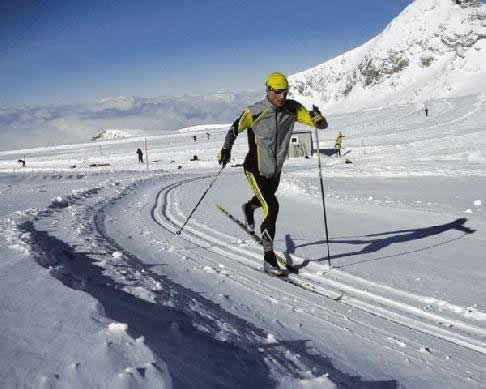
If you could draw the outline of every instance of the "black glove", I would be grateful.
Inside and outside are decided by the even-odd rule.
[[[224,168],[231,158],[231,150],[222,148],[217,157],[218,157],[218,161],[220,165]]]
[[[322,115],[319,109],[316,105],[313,105],[312,110],[310,113],[311,117],[313,118],[319,115],[322,116]]]

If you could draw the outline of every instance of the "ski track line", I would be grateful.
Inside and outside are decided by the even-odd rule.
[[[328,279],[327,283],[332,286],[337,290],[342,290],[346,293],[343,299],[346,304],[373,314],[404,325],[410,328],[427,333],[467,348],[486,354],[486,348],[483,342],[474,340],[469,337],[458,334],[452,334],[449,330],[441,328],[434,324],[429,324],[417,321],[407,316],[398,313],[392,312],[375,304],[368,303],[359,298],[348,297],[348,292],[366,297],[381,305],[385,305],[388,309],[393,307],[399,310],[406,310],[423,318],[439,322],[449,325],[453,324],[457,327],[470,327],[460,322],[448,320],[438,315],[430,313],[424,312],[419,308],[407,305],[388,298],[360,290],[358,288]],[[299,282],[303,287],[330,298],[335,298],[340,292],[330,293],[328,288],[323,288],[317,285],[303,282]],[[232,259],[245,261],[244,257],[232,255],[226,251],[210,245],[207,249],[222,255],[226,255]],[[216,244],[218,244],[217,240],[194,229],[188,228],[192,233]],[[247,250],[237,247],[232,247],[232,251],[238,251],[244,254]],[[250,253],[251,256],[261,259],[261,255]],[[198,240],[198,244],[203,248],[204,241]],[[251,267],[255,268],[252,262]],[[195,243],[193,239],[190,240]]]
[[[486,356],[486,343],[483,341],[486,331],[457,319],[453,319],[434,313],[425,312],[415,306],[373,293],[352,285],[344,280],[338,280],[337,278],[346,276],[371,287],[380,289],[380,292],[386,296],[386,291],[413,299],[418,297],[421,303],[431,298],[412,294],[389,287],[370,282],[355,276],[348,275],[341,270],[338,272],[331,269],[332,273],[336,280],[325,278],[319,280],[319,284],[325,284],[328,288],[316,284],[315,276],[303,274],[298,276],[291,275],[292,281],[299,283],[304,287],[313,289],[317,293],[333,298],[343,290],[345,294],[341,301],[342,303],[394,322],[480,353]],[[217,253],[234,259],[247,264],[254,269],[256,264],[247,258],[248,256],[259,260],[262,256],[241,247],[234,246],[234,239],[229,245],[214,235],[222,235],[208,226],[207,230],[211,231],[212,236],[205,233],[199,228],[190,227],[194,224],[190,221],[186,226],[186,235],[190,235],[190,241]],[[188,182],[184,181],[167,188],[164,196],[163,215],[171,223],[170,230],[182,224],[172,212],[170,206],[174,206],[176,214],[184,219],[184,215],[178,206],[178,202],[171,198],[171,192]],[[450,328],[457,328],[470,333],[462,334],[454,332]],[[165,222],[158,217],[158,222]],[[478,335],[479,339],[475,339],[474,335]],[[222,250],[221,246],[228,248]],[[229,248],[233,253],[228,252]]]
[[[374,327],[365,321],[356,320],[334,310],[328,308],[324,306],[299,297],[291,292],[289,292],[282,288],[278,282],[269,286],[269,282],[247,277],[240,272],[229,270],[225,266],[225,274],[226,278],[246,289],[261,296],[271,304],[276,302],[294,310],[298,309],[303,314],[314,320],[334,327],[342,331],[350,333],[367,342],[372,343],[401,354],[405,357],[421,363],[425,363],[429,365],[435,365],[428,359],[434,358],[438,368],[451,374],[456,374],[458,366],[462,367],[464,370],[471,369],[476,369],[479,376],[481,368],[472,365],[454,357],[454,366],[448,367],[443,365],[444,354],[440,355],[435,355],[428,354],[423,357],[423,345],[410,338],[397,339],[397,335],[384,329]],[[219,263],[206,256],[192,253],[190,257],[186,255],[186,259],[189,259],[203,268],[200,264],[204,261],[213,265],[213,270],[217,273],[222,273],[217,270]],[[347,323],[351,323],[364,328],[369,332],[376,334],[381,334],[378,340],[369,336],[364,335],[346,326],[342,326],[343,320]],[[389,344],[384,344],[382,339],[386,339]],[[406,341],[406,346],[402,346],[404,341]],[[256,283],[259,287],[254,287]]]
[[[396,289],[386,285],[382,285],[344,272],[335,268],[326,267],[326,274],[332,275],[338,278],[348,278],[349,280],[361,285],[358,290],[353,289],[353,293],[362,293],[362,289],[365,287],[376,289],[380,291],[386,290],[389,293],[411,300],[416,303],[423,304],[433,304],[442,310],[446,309],[455,314],[459,312],[463,312],[464,308],[445,302],[447,301],[422,296]],[[480,335],[486,336],[486,330],[461,322],[456,322],[450,319],[448,320],[442,316],[422,311],[418,308],[413,307],[412,313],[423,314],[432,319],[439,321],[444,320],[446,325],[452,324],[459,327],[464,326],[464,328]],[[213,229],[204,224],[198,223],[195,218],[191,223],[197,226],[199,230],[205,229],[228,240],[230,244],[234,244],[235,240],[234,236],[229,236]],[[306,271],[301,273],[308,278],[314,278],[316,283],[320,281],[321,276]],[[329,280],[330,283],[334,283],[336,289],[341,289],[342,285],[336,281]],[[185,218],[182,212],[176,203],[177,212],[180,217]],[[245,247],[254,246],[257,250],[259,247],[251,241],[250,245],[246,244]],[[244,239],[240,242],[237,238],[236,243],[241,245],[245,243]],[[296,256],[291,256],[302,261],[303,259]],[[396,301],[391,300],[390,304],[396,304]],[[260,258],[261,254],[257,254],[257,258]]]
[[[323,311],[327,317],[321,317],[314,313],[304,311],[302,312],[314,319],[334,326],[346,332],[349,332],[368,342],[373,343],[401,354],[408,358],[433,366],[451,374],[456,374],[457,369],[462,367],[464,371],[467,371],[480,377],[484,375],[484,369],[456,357],[450,362],[451,366],[444,366],[444,359],[447,355],[444,353],[424,353],[424,346],[416,341],[412,337],[401,340],[404,336],[399,336],[384,329],[371,326],[368,322],[346,316],[339,312],[330,309],[325,306],[304,300],[300,298],[297,299],[295,294],[291,293],[290,297],[297,301],[299,307],[308,306],[311,311],[315,312]],[[152,211],[152,216],[155,221],[167,230],[172,232],[179,229],[177,227],[182,225],[182,222],[171,219],[166,215],[164,221],[156,211],[160,206],[160,198],[165,188],[159,193],[157,202]],[[346,323],[352,323],[358,326],[368,329],[367,331],[374,334],[378,333],[383,334],[379,340],[370,337],[366,332],[359,333],[347,327],[343,327],[342,323],[343,317]],[[250,285],[255,284],[255,278],[242,277],[241,273],[237,273],[240,281],[233,278],[229,279],[254,292],[256,289]],[[167,192],[170,192],[183,184],[181,183],[172,185],[164,194],[165,202],[162,207],[167,210],[167,204],[173,204]],[[276,285],[269,290],[278,296],[282,295],[283,288],[277,284],[281,281],[276,281]],[[201,262],[201,259],[207,262],[212,262],[216,268],[218,264],[207,257],[196,255],[200,258],[195,261]],[[236,263],[241,264],[241,256],[235,256],[229,253],[228,258],[232,259],[236,259]],[[193,237],[186,234],[180,236],[186,241],[194,243]],[[268,290],[268,282],[264,283],[258,280],[258,285],[263,286]],[[481,379],[473,378],[469,375],[469,379],[477,383],[481,382]],[[249,285],[243,284],[241,280],[245,279],[251,284]],[[401,346],[403,340],[407,342],[405,348]],[[336,323],[330,320],[334,315]],[[430,335],[430,333],[422,331],[418,328],[420,332]],[[382,339],[386,339],[388,344],[383,343]],[[261,254],[257,257],[261,261]],[[413,331],[415,328],[408,327]],[[263,295],[258,290],[258,294]],[[378,316],[383,318],[383,314]],[[209,228],[213,233],[216,232]],[[290,294],[285,292],[287,296]]]
[[[268,281],[264,281],[242,275],[242,273],[225,267],[225,271],[218,271],[219,263],[206,256],[192,253],[184,256],[203,269],[202,262],[210,263],[215,273],[223,273],[226,278],[251,292],[256,293],[271,304],[277,303],[300,313],[318,322],[332,326],[342,331],[350,333],[365,341],[401,354],[405,357],[420,363],[425,363],[429,365],[435,365],[428,359],[433,358],[437,365],[436,367],[449,374],[456,374],[457,368],[461,367],[465,370],[473,368],[470,364],[456,358],[454,360],[454,366],[449,367],[443,365],[444,355],[429,355],[424,356],[422,351],[423,345],[409,338],[397,339],[397,335],[383,329],[374,327],[367,322],[354,319],[321,305],[302,298],[282,288],[279,282],[270,285]],[[381,334],[377,339],[361,334],[350,328],[342,325],[343,321],[365,328],[369,332],[375,334]],[[386,339],[389,344],[384,344],[382,339]],[[476,371],[482,371],[479,367],[475,366]],[[402,345],[406,339],[406,346]]]
[[[227,248],[229,246],[215,237],[204,233],[198,229],[191,227],[191,221],[185,226],[185,231],[190,233],[190,238],[186,236],[188,240],[195,244],[208,250],[233,259],[241,263],[242,262],[251,268],[261,270],[262,266],[259,266],[255,261],[261,262],[261,253],[257,254],[242,247],[236,246],[232,246],[229,252]],[[320,294],[328,298],[333,299],[337,298],[342,295],[340,291],[335,291],[314,285],[312,287],[316,293]],[[184,224],[177,220],[167,207],[165,207],[166,215],[166,219],[169,220],[172,225],[180,226]],[[299,282],[299,280],[292,278],[289,282],[306,289],[309,288],[304,284]],[[176,201],[170,201],[169,204],[175,204],[177,213],[182,212],[178,209]],[[254,260],[248,259],[248,257],[254,258]],[[163,222],[160,218],[158,222]],[[210,231],[214,233],[214,229]]]
[[[401,354],[408,358],[415,360],[421,363],[431,364],[428,358],[434,358],[439,362],[437,367],[446,372],[455,374],[457,366],[462,366],[459,359],[454,359],[454,366],[450,367],[443,366],[443,360],[440,356],[434,355],[427,355],[427,358],[420,352],[422,345],[411,339],[407,339],[407,349],[404,349],[400,341],[396,339],[396,335],[383,329],[373,327],[369,323],[351,318],[342,313],[338,312],[327,307],[298,297],[292,292],[288,292],[280,286],[280,281],[276,280],[271,286],[268,281],[264,282],[258,279],[246,277],[240,272],[232,271],[233,274],[225,274],[231,281],[236,283],[250,291],[259,295],[268,300],[272,294],[280,297],[277,298],[271,297],[269,301],[276,300],[295,310],[295,306],[285,300],[295,301],[302,313],[318,321],[335,327],[342,331],[350,332],[367,342],[373,343]],[[211,263],[214,269],[218,269],[219,263],[207,257],[192,252],[191,255],[185,255],[186,259],[189,259],[195,263],[199,264],[203,261]],[[364,335],[342,325],[343,320],[347,323],[353,323],[358,326],[365,328]],[[162,226],[170,231],[166,222],[176,228],[171,220],[164,221],[157,218],[157,214],[153,212],[152,216],[157,223],[162,222]],[[382,333],[378,340],[367,336],[367,333]],[[241,256],[234,257],[230,254],[226,256],[232,259],[236,259],[240,263]],[[182,238],[190,243],[194,243],[193,239]],[[387,339],[389,344],[383,344],[382,339]],[[471,368],[470,364],[463,362],[462,365],[467,366]],[[323,317],[316,313],[322,312]],[[183,225],[179,221],[177,225]],[[259,285],[255,289],[255,283]],[[479,372],[481,369],[476,367]]]
[[[433,358],[439,360],[440,357],[436,356],[417,354],[417,350],[420,350],[421,345],[413,341],[407,339],[409,345],[412,345],[409,350],[400,347],[400,341],[388,341],[389,344],[383,344],[381,340],[377,340],[358,333],[342,325],[343,319],[347,323],[355,323],[355,325],[362,326],[375,333],[383,333],[382,338],[396,340],[395,335],[384,330],[371,327],[368,323],[355,320],[348,317],[338,312],[322,306],[297,297],[294,293],[283,290],[279,281],[274,279],[273,286],[269,285],[268,281],[264,281],[244,276],[242,272],[233,271],[232,274],[224,274],[227,278],[254,293],[256,292],[272,304],[274,300],[294,310],[296,306],[287,301],[296,301],[302,313],[316,320],[333,326],[343,331],[352,333],[365,341],[376,344],[401,354],[408,358],[415,360],[421,363],[432,364],[427,358]],[[200,265],[202,261],[208,262],[213,265],[213,269],[217,269],[219,264],[208,257],[191,252],[191,255],[185,255],[186,258]],[[447,367],[440,364],[436,367],[451,374],[455,372],[455,367]],[[324,312],[325,318],[313,312],[320,312]],[[455,366],[460,365],[459,360],[455,358],[454,363]],[[268,363],[275,362],[275,355]],[[272,293],[279,297],[269,298]],[[191,243],[196,243],[183,237],[182,238]],[[230,259],[241,259],[240,255]],[[258,284],[260,288],[255,288],[255,280]],[[157,213],[152,212],[152,216],[157,223],[154,217]],[[335,323],[329,319],[334,316]],[[287,296],[282,299],[282,292]],[[173,233],[174,229],[167,229]],[[305,311],[303,307],[307,307],[308,311]],[[173,185],[173,187],[180,186],[177,184]],[[177,230],[177,226],[171,225]],[[206,246],[198,246],[204,249]],[[185,183],[192,181],[188,179]]]
[[[450,311],[453,314],[458,314],[462,312],[466,315],[466,310],[462,307],[434,298],[422,296],[373,282],[347,273],[335,268],[328,268],[324,274],[339,278],[349,286],[351,282],[360,286],[352,288],[353,294],[365,294],[364,288],[375,290],[375,293],[386,291],[389,296],[379,299],[381,303],[388,303],[392,305],[398,306],[398,302],[390,298],[392,294],[411,301],[408,305],[402,303],[401,306],[417,316],[423,316],[431,320],[442,322],[447,326],[454,326],[474,333],[480,336],[486,337],[486,331],[478,327],[454,319],[429,312],[425,312],[421,309],[413,306],[410,304],[427,304],[436,306],[437,309]],[[194,219],[191,224],[198,227],[199,232],[203,229],[219,236],[226,240],[234,247],[234,243],[238,244],[242,247],[253,247],[260,253],[259,246],[253,243],[245,244],[245,240],[240,241],[234,237],[212,229],[206,225],[201,223]],[[299,273],[304,277],[312,279],[317,283],[322,282],[322,276],[306,271]],[[329,279],[328,283],[333,285],[334,289],[343,290],[345,286],[342,283]],[[185,217],[176,202],[176,209],[178,214],[181,218]],[[292,257],[302,263],[303,259],[293,255]],[[257,259],[260,259],[261,254],[257,254]],[[481,317],[486,314],[477,315]],[[253,251],[250,255],[254,256]],[[317,265],[321,268],[323,265]],[[247,252],[244,248],[243,252]]]
[[[336,277],[348,278],[358,284],[362,284],[357,291],[355,287],[352,292],[359,293],[363,293],[361,290],[364,286],[382,291],[385,290],[391,294],[406,298],[420,304],[433,304],[442,310],[446,309],[455,314],[464,312],[464,308],[451,304],[443,300],[418,295],[393,288],[386,285],[382,285],[344,272],[335,268],[328,269],[325,274],[331,274]],[[414,307],[410,312],[420,315],[439,321],[443,320],[445,325],[454,325],[476,333],[482,336],[486,336],[486,331],[480,328],[461,322],[428,312],[424,312],[418,308]],[[194,220],[193,224],[197,225],[199,229],[203,228],[234,242],[229,242],[234,244],[235,238],[214,230]],[[341,283],[329,280],[330,283],[334,283],[336,289],[343,289]],[[307,272],[302,272],[309,278],[316,278],[321,277]],[[184,217],[180,208],[176,206],[179,216]],[[397,304],[396,300],[390,300],[390,304]],[[293,256],[296,259],[302,260],[304,259]],[[319,280],[314,280],[318,282]]]

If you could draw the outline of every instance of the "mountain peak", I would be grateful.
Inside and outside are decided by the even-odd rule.
[[[423,102],[429,99],[482,93],[486,93],[485,72],[483,65],[486,61],[486,7],[477,0],[415,0],[385,27],[383,32],[363,45],[320,65],[289,77],[292,95],[307,104],[317,103],[326,108],[339,111],[366,108],[406,102]]]

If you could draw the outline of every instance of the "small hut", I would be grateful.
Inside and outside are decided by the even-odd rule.
[[[291,136],[288,154],[288,158],[297,158],[308,157],[312,156],[313,150],[312,132],[307,130],[295,130]]]

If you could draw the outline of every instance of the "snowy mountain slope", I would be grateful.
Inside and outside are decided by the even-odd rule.
[[[289,77],[292,96],[309,104],[318,103],[327,110],[334,112],[352,111],[363,108],[411,102],[424,105],[429,99],[482,93],[486,92],[486,11],[486,6],[475,0],[462,2],[460,6],[449,0],[415,0],[376,37],[359,47],[313,68]]]

